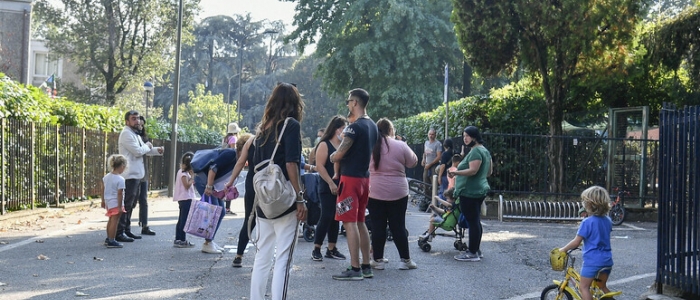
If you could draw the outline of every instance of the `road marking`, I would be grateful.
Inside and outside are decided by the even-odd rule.
[[[237,245],[224,245],[224,249],[228,249],[228,252],[231,253],[237,253]],[[253,244],[249,242],[246,246],[244,252],[244,254],[247,254],[249,250],[248,249],[253,246]]]
[[[613,286],[646,278],[655,276],[657,273],[645,273],[647,274],[642,274],[609,282],[608,283],[609,286]],[[541,290],[540,292],[534,292],[513,297],[506,300],[523,300],[536,298],[540,298],[541,294]]]
[[[620,224],[626,226],[634,230],[639,230],[643,231],[646,230],[646,229],[632,225],[631,224],[623,223],[624,224]]]
[[[64,229],[54,231],[41,236],[32,237],[21,241],[16,243],[5,245],[7,246],[0,247],[0,252],[7,251],[21,246],[29,244],[38,240],[60,235],[69,235],[69,232],[77,230],[83,228],[83,227],[94,226],[94,223],[100,221],[89,221],[82,224],[75,225],[68,227]]]

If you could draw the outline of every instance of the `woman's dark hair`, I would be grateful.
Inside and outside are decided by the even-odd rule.
[[[146,121],[144,117],[143,116],[139,116],[140,121],[143,121],[142,130],[141,128],[140,135],[142,137],[143,142],[149,142],[150,140],[147,133],[146,126]]]
[[[454,149],[453,148],[453,143],[452,139],[448,138],[443,142],[443,147],[448,150]]]
[[[292,117],[301,123],[304,106],[301,96],[294,85],[287,83],[279,83],[274,89],[267,102],[261,122],[257,125],[256,132],[256,139],[260,138],[263,142],[268,140],[269,135],[275,131],[275,141],[277,138],[277,134],[276,129],[278,124],[282,123],[288,117]]]
[[[184,170],[182,171],[188,171],[192,169],[191,162],[193,158],[194,154],[193,153],[188,151],[189,152],[184,153],[181,159],[181,163],[184,167]]]
[[[386,118],[382,118],[377,121],[377,126],[379,133],[375,144],[372,153],[372,157],[374,164],[375,169],[378,169],[381,158],[381,154],[382,142],[387,145],[387,149],[389,149],[389,144],[387,138],[391,133],[393,126],[392,122]]]
[[[335,115],[329,122],[325,129],[319,129],[319,131],[323,131],[320,141],[313,149],[314,153],[317,149],[319,144],[324,141],[331,139],[335,133],[337,129],[347,125],[347,119],[344,117],[339,115]]]

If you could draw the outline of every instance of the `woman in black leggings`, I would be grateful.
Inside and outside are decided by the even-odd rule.
[[[239,154],[236,164],[232,172],[231,179],[227,182],[226,187],[232,186],[234,182],[246,164],[247,162],[250,169],[253,165],[252,159],[255,147],[252,142],[254,140],[252,134],[244,134],[236,141],[236,149]],[[242,257],[249,241],[248,230],[248,220],[251,213],[254,200],[254,193],[244,193],[244,202],[245,212],[243,224],[239,234],[237,254],[233,261],[232,267],[242,267]],[[246,177],[245,184],[245,191],[253,191],[253,178],[254,172],[249,170]],[[251,230],[255,227],[255,220],[252,221]]]
[[[328,237],[328,246],[325,255],[326,258],[339,259],[344,260],[346,257],[338,251],[336,245],[339,229],[339,222],[335,220],[335,210],[337,195],[337,187],[338,181],[331,178],[334,176],[334,170],[333,163],[330,162],[329,155],[335,152],[341,141],[340,136],[347,124],[347,120],[341,116],[335,116],[330,121],[320,141],[315,148],[315,159],[316,165],[320,167],[317,170],[319,174],[318,191],[321,204],[321,216],[317,225],[314,244],[314,249],[312,252],[312,260],[317,261],[322,261],[321,247],[327,234]]]

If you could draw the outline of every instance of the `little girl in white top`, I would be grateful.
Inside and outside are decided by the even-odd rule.
[[[121,176],[127,165],[127,159],[122,155],[111,155],[108,159],[108,168],[112,171],[103,177],[103,196],[101,206],[107,210],[106,214],[109,218],[106,229],[107,233],[107,237],[104,244],[109,248],[121,248],[124,246],[115,240],[117,228],[121,214],[125,212],[124,203],[124,199],[125,179]]]

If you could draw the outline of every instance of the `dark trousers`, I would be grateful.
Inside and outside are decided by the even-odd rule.
[[[402,259],[410,259],[407,235],[405,229],[405,215],[407,208],[408,196],[392,201],[384,201],[370,198],[367,206],[370,215],[372,232],[371,237],[371,241],[373,252],[373,259],[380,259],[384,257],[384,249],[387,237],[386,233],[387,223],[393,236],[393,241]]]
[[[124,208],[126,212],[121,215],[119,221],[117,231],[117,235],[121,235],[125,232],[131,232],[131,216],[136,203],[139,196],[140,190],[140,179],[125,179],[124,204]]]
[[[178,221],[177,221],[175,233],[175,240],[179,240],[182,241],[186,240],[186,233],[184,232],[184,228],[187,220],[191,205],[192,201],[191,199],[185,200],[178,201],[179,209]]]
[[[242,227],[239,233],[238,243],[237,250],[237,255],[242,256],[247,245],[250,239],[248,235],[248,220],[252,212],[252,208],[254,200],[252,193],[247,193],[249,194],[244,195],[244,208],[245,206],[244,221]],[[251,230],[256,226],[255,219],[252,222]]]
[[[339,230],[339,222],[335,220],[336,204],[337,196],[330,193],[319,193],[321,208],[321,215],[316,228],[314,244],[322,245],[325,238],[328,237],[328,243],[336,243],[338,238]]]
[[[460,208],[462,215],[463,213],[469,226],[468,232],[469,236],[468,246],[471,253],[475,253],[480,250],[480,245],[482,237],[482,232],[483,232],[480,220],[481,205],[485,198],[486,197],[472,198],[460,196]]]
[[[148,194],[148,181],[141,181],[139,185],[139,195],[138,199],[139,215],[139,225],[142,227],[148,227],[148,204],[147,200]]]

